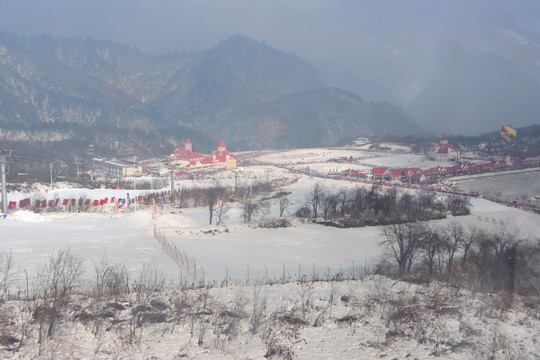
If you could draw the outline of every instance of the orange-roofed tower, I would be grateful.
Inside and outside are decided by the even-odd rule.
[[[184,148],[189,151],[193,151],[192,148],[192,144],[189,138],[188,138],[185,144],[185,147]]]
[[[219,145],[218,143],[217,151],[222,152],[226,151],[226,146],[223,140],[220,140]]]

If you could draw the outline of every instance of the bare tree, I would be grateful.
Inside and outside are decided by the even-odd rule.
[[[410,271],[415,259],[419,252],[422,243],[426,236],[429,235],[429,228],[427,224],[423,222],[410,222],[408,223],[401,223],[384,226],[382,232],[385,238],[382,243],[390,252],[396,261],[399,269],[400,274]]]
[[[315,184],[308,194],[309,201],[312,207],[313,213],[313,217],[316,219],[318,216],[318,211],[319,207],[323,200],[325,195],[325,190],[322,185],[318,184],[320,183],[315,183]]]
[[[453,220],[448,226],[445,233],[443,238],[442,247],[446,255],[447,277],[450,278],[452,270],[454,259],[455,254],[459,247],[459,245],[463,243],[465,239],[465,232],[463,226],[459,223]]]
[[[279,199],[279,209],[280,217],[282,217],[285,210],[287,210],[287,209],[289,205],[289,201],[287,197],[288,194],[290,194],[290,191],[289,193],[285,192],[281,192],[277,194],[277,195]]]
[[[366,191],[362,188],[357,188],[353,190],[352,191],[350,196],[351,210],[356,215],[357,215],[361,214],[367,207],[368,206],[367,201],[367,195]]]
[[[471,203],[469,198],[465,196],[456,195],[452,195],[447,197],[445,202],[448,209],[454,215],[468,215],[470,212],[470,207]]]
[[[259,201],[250,196],[246,196],[242,201],[242,212],[243,222],[246,223],[251,222],[253,216],[261,213],[267,208],[267,204],[263,201]]]
[[[344,190],[340,190],[338,194],[338,200],[340,208],[340,212],[341,216],[344,216],[347,210],[347,203],[349,199],[349,194]]]
[[[439,231],[435,230],[429,232],[425,237],[421,247],[423,254],[423,261],[427,267],[429,275],[433,275],[435,268],[438,263],[439,255],[442,243],[441,238],[439,235]]]
[[[220,187],[221,186],[217,186],[212,188],[207,189],[206,194],[206,201],[208,206],[209,214],[209,224],[212,224],[214,215],[215,213],[215,207],[218,203],[218,200],[223,196],[224,192],[224,188]]]
[[[470,226],[469,231],[461,240],[460,246],[462,253],[462,263],[465,263],[467,261],[470,254],[471,247],[476,243],[478,243],[480,238],[485,237],[484,231],[476,226]]]

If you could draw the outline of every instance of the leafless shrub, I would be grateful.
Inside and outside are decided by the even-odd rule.
[[[253,288],[252,309],[250,320],[250,324],[249,329],[252,334],[256,334],[266,316],[267,306],[267,294],[261,294],[261,287],[255,285]]]
[[[298,293],[300,297],[300,303],[302,318],[306,320],[312,303],[312,299],[315,291],[314,289],[314,285],[312,282],[308,282],[304,277],[299,283],[300,287],[298,289]]]
[[[263,336],[263,340],[267,347],[264,357],[271,359],[279,358],[280,359],[290,360],[294,359],[293,345],[299,340],[299,323],[292,323],[288,321],[285,322],[278,319],[283,316],[274,313],[273,317],[274,321],[269,325]]]
[[[116,264],[110,264],[104,257],[98,267],[96,267],[97,279],[97,294],[112,298],[116,301],[120,300],[120,296],[129,293],[129,286],[127,276],[124,268]]]
[[[218,304],[217,309],[212,319],[213,334],[215,337],[213,342],[216,349],[224,350],[226,345],[236,339],[241,331],[241,320],[247,317],[244,309],[247,303],[243,295],[237,294],[236,298],[229,304]]]
[[[136,296],[136,305],[144,305],[148,306],[158,292],[164,287],[165,281],[164,275],[158,272],[155,266],[155,260],[148,263],[144,263],[141,269],[137,280],[133,286],[133,291]]]
[[[268,220],[267,221],[259,222],[258,227],[261,228],[271,229],[272,228],[286,228],[291,226],[291,224],[289,220],[282,218],[278,219]]]
[[[15,320],[14,309],[10,306],[4,303],[0,305],[0,346],[1,346],[8,350],[12,350],[16,348],[15,346],[17,342],[18,343],[22,342],[22,339],[16,336],[17,330]]]
[[[335,321],[337,323],[343,323],[348,324],[353,323],[357,321],[361,318],[359,315],[350,314],[339,318],[336,318]]]
[[[1,293],[0,300],[6,296],[8,292],[10,278],[12,267],[12,256],[11,252],[0,251],[0,291]]]
[[[65,311],[69,303],[70,296],[81,284],[84,260],[68,249],[60,250],[50,256],[49,263],[39,269],[37,295],[33,319],[39,323],[39,337],[38,342],[42,345],[45,335],[52,337],[63,312]],[[40,345],[40,354],[42,349]]]

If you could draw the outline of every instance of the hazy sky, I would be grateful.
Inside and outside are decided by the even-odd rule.
[[[0,31],[10,31],[21,35],[50,34],[56,37],[90,37],[100,40],[107,39],[136,46],[143,52],[151,54],[205,50],[214,46],[221,40],[237,34],[242,34],[282,50],[291,51],[311,62],[330,62],[353,68],[359,63],[364,66],[386,66],[429,51],[431,44],[442,37],[451,37],[476,21],[514,22],[531,31],[540,32],[540,0],[465,0],[438,1],[432,0],[368,0],[209,0],[0,0]]]
[[[516,57],[516,63],[538,82],[540,78],[540,72],[536,53],[540,43],[540,0],[277,0],[16,0],[0,0],[0,31],[29,36],[47,33],[57,37],[90,37],[97,40],[109,40],[138,47],[143,53],[154,55],[175,52],[198,52],[210,49],[229,37],[240,34],[278,49],[294,53],[316,66],[330,86],[345,87],[375,101],[390,101],[410,110],[434,73],[446,46],[454,43],[467,44],[478,51],[490,51],[499,46],[501,34],[517,34],[514,40],[522,43],[520,36],[526,36],[530,49],[520,53],[507,47],[503,56]],[[355,79],[352,85],[345,84],[351,79]],[[333,73],[338,68],[348,70]],[[365,92],[356,86],[364,86]]]

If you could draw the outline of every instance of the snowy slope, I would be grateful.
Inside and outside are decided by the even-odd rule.
[[[165,321],[139,327],[135,322],[141,320],[133,311],[141,302],[135,294],[125,294],[114,299],[82,296],[75,300],[58,334],[44,345],[42,358],[209,359],[261,359],[274,346],[284,351],[279,358],[287,358],[286,353],[300,359],[446,358],[451,359],[489,358],[506,359],[526,359],[540,357],[538,312],[517,295],[510,308],[503,308],[500,294],[473,294],[461,289],[434,284],[429,287],[396,281],[378,276],[366,276],[366,271],[381,254],[379,243],[382,238],[378,228],[337,229],[294,221],[291,228],[263,229],[242,222],[238,205],[228,203],[223,224],[209,226],[207,208],[180,209],[165,207],[153,215],[150,207],[124,208],[116,215],[111,204],[91,213],[43,212],[17,211],[0,221],[0,252],[12,254],[13,266],[9,284],[10,294],[22,294],[39,286],[37,274],[56,250],[68,248],[85,259],[84,289],[95,288],[97,270],[104,259],[124,269],[131,282],[136,282],[142,269],[148,266],[165,279],[166,289],[150,296],[166,305],[148,310],[161,315]],[[491,229],[502,224],[528,238],[537,238],[540,233],[540,220],[538,215],[479,199],[472,199],[472,215],[433,222],[441,225],[451,221]],[[316,181],[331,190],[367,185],[305,176],[266,164],[240,169],[242,183],[256,183],[258,179],[281,178],[293,183],[282,189],[290,192],[291,211],[305,203],[306,194]],[[336,156],[352,156],[348,152],[310,149],[263,156],[259,161],[307,164],[316,164],[323,171],[338,165],[324,161]],[[127,190],[95,190],[66,188],[32,193],[10,194],[10,201],[28,197],[124,197]],[[158,231],[198,269],[197,281],[216,287],[209,290],[185,290],[194,281],[193,274],[163,247],[153,229]],[[14,327],[14,335],[31,313],[31,304],[14,300],[0,305],[0,312],[15,315],[6,331]],[[29,326],[26,343],[18,352],[1,351],[4,358],[23,359],[35,357],[38,351],[36,329]],[[212,179],[176,182],[179,188],[208,187],[216,183],[233,186],[235,179],[229,172]],[[368,160],[373,164],[402,164],[416,161],[414,155],[400,155],[387,163],[381,157]],[[254,310],[258,305],[261,311],[260,328],[251,332]],[[270,210],[257,219],[268,219],[278,216],[278,203],[273,201]],[[87,313],[105,311],[108,317],[81,319],[83,309]],[[105,309],[108,303],[120,303],[125,310]],[[352,280],[311,283],[311,279],[343,279]],[[189,305],[183,313],[178,307],[182,301]],[[281,279],[293,282],[281,284]]]

